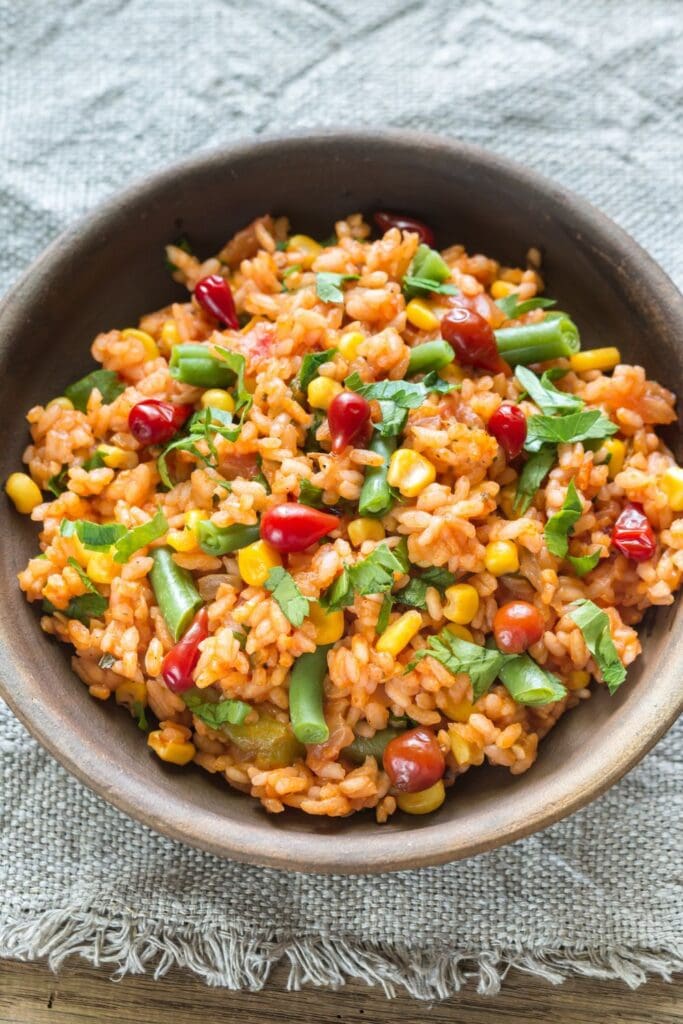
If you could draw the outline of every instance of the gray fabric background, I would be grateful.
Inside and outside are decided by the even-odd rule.
[[[671,0],[556,3],[545,0],[472,0],[468,3],[277,0],[270,3],[170,0],[154,5],[145,0],[0,0],[0,291],[4,291],[56,233],[113,191],[183,155],[265,132],[324,125],[397,125],[443,132],[510,154],[587,196],[642,242],[677,282],[683,285],[682,193],[683,7]],[[289,957],[292,984],[333,982],[353,973],[391,986],[402,979],[416,995],[446,994],[472,972],[483,990],[494,989],[509,962],[555,977],[566,971],[619,974],[634,985],[648,968],[664,971],[681,964],[682,728],[674,729],[639,767],[594,805],[540,835],[467,863],[378,878],[309,878],[225,863],[162,839],[123,817],[76,783],[33,742],[6,709],[0,713],[0,954],[59,958],[73,951],[126,970],[184,962],[216,984],[259,985],[278,956]]]

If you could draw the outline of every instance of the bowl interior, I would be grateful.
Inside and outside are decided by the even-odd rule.
[[[140,315],[184,296],[164,267],[163,245],[186,233],[198,255],[210,255],[236,230],[261,213],[287,214],[296,231],[326,237],[335,220],[352,212],[386,208],[410,212],[435,226],[439,245],[457,242],[518,266],[531,244],[542,249],[547,292],[577,321],[587,345],[618,344],[625,359],[643,364],[651,375],[677,391],[683,383],[680,337],[683,301],[668,279],[627,236],[584,202],[513,165],[468,147],[416,136],[335,135],[267,142],[185,164],[123,195],[53,245],[12,292],[0,310],[0,434],[0,473],[3,479],[18,467],[27,439],[25,410],[62,392],[64,386],[93,367],[88,345],[98,331],[134,324]],[[645,650],[619,694],[611,700],[602,687],[593,699],[563,718],[542,745],[536,766],[516,779],[500,768],[469,771],[440,811],[424,820],[399,815],[380,829],[369,814],[346,820],[320,820],[292,812],[268,817],[258,804],[200,770],[172,770],[150,753],[129,715],[93,700],[70,670],[67,652],[40,632],[36,613],[18,592],[14,577],[35,550],[35,526],[0,503],[0,569],[4,612],[0,633],[0,689],[33,733],[72,771],[113,803],[162,832],[225,855],[288,868],[345,871],[384,870],[454,859],[509,840],[556,820],[603,790],[637,760],[674,719],[674,653],[683,633],[681,617],[674,608],[661,609],[647,621]],[[680,451],[680,431],[672,431],[667,440]]]

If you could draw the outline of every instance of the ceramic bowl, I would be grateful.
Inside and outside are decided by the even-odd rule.
[[[200,254],[212,254],[235,231],[262,212],[286,213],[297,231],[324,238],[337,217],[384,208],[408,212],[435,226],[438,245],[457,242],[516,266],[532,244],[542,249],[547,290],[577,321],[587,345],[618,344],[624,356],[679,393],[683,392],[683,298],[651,258],[624,232],[584,200],[504,158],[454,141],[409,133],[342,132],[256,141],[178,164],[114,197],[53,243],[14,287],[0,309],[0,477],[18,469],[27,438],[25,410],[52,397],[92,367],[88,346],[97,332],[126,324],[182,295],[164,267],[163,244],[186,232]],[[93,700],[69,668],[69,651],[40,632],[37,611],[22,598],[14,578],[35,549],[36,526],[2,500],[0,561],[3,613],[0,622],[0,692],[33,735],[75,776],[125,813],[168,836],[227,857],[292,870],[359,873],[411,868],[466,857],[540,830],[593,800],[636,764],[675,719],[683,703],[679,659],[683,635],[681,604],[651,612],[642,628],[644,651],[615,698],[598,686],[593,698],[568,714],[541,744],[538,760],[529,772],[516,778],[503,769],[481,768],[463,775],[440,811],[423,819],[400,814],[379,828],[370,813],[339,820],[323,820],[290,811],[272,817],[256,802],[199,769],[172,769],[151,754],[133,720],[115,706]],[[680,453],[680,430],[670,428],[666,439]]]

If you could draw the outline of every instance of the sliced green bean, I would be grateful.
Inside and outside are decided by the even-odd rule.
[[[369,444],[369,449],[383,457],[383,463],[376,467],[369,467],[366,471],[365,478],[359,498],[359,512],[361,516],[381,516],[387,513],[393,504],[392,492],[387,481],[387,477],[390,459],[397,446],[397,437],[385,437],[375,432]]]
[[[499,670],[499,677],[514,700],[518,703],[530,706],[540,706],[563,699],[567,694],[566,688],[555,676],[540,666],[527,653],[508,660]]]
[[[505,328],[494,331],[498,350],[507,363],[511,365],[535,363],[562,357],[567,357],[580,350],[581,344],[578,328],[566,314],[549,314],[542,322]]]
[[[403,733],[406,729],[386,728],[375,733],[375,735],[369,738],[357,736],[352,743],[341,751],[342,755],[357,764],[362,764],[368,756],[374,757],[379,765],[381,765],[385,748],[390,741]]]
[[[452,347],[444,340],[435,340],[415,346],[411,351],[407,371],[407,376],[439,370],[452,363],[455,358],[455,353]]]
[[[178,641],[189,626],[195,614],[204,603],[189,571],[177,565],[173,558],[173,551],[168,547],[159,547],[152,552],[153,566],[149,576],[158,606],[174,640]]]
[[[235,382],[235,373],[229,367],[224,359],[211,355],[207,346],[199,343],[182,343],[174,346],[169,366],[171,375],[175,379],[194,386],[209,388],[213,387],[224,388]]]
[[[254,525],[235,524],[225,527],[220,527],[208,520],[199,522],[198,531],[199,546],[208,554],[217,557],[237,551],[259,540],[260,532],[258,524]]]
[[[323,707],[323,684],[327,668],[327,653],[332,645],[324,645],[312,652],[301,655],[295,663],[291,673],[289,692],[290,717],[295,737],[301,742],[307,744],[317,744],[326,742],[329,737],[329,729],[324,716]]]

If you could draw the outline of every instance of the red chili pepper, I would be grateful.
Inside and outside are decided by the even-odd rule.
[[[145,445],[165,443],[177,432],[193,412],[193,406],[188,404],[175,404],[154,399],[145,399],[134,406],[131,410],[128,417],[129,427],[136,439]]]
[[[442,318],[440,328],[442,337],[454,347],[459,362],[494,373],[504,373],[509,376],[511,372],[510,368],[499,354],[493,330],[487,321],[477,313],[462,306],[455,306]]]
[[[199,659],[199,644],[208,637],[208,611],[204,606],[197,613],[192,623],[182,638],[166,655],[162,664],[162,674],[168,689],[175,693],[181,693],[193,686],[192,673]]]
[[[384,211],[376,211],[373,216],[376,225],[383,233],[393,228],[397,228],[402,231],[407,231],[419,234],[421,242],[431,247],[434,245],[434,235],[433,230],[419,220],[401,214]]]
[[[443,776],[445,769],[444,756],[433,732],[423,727],[419,727],[403,733],[390,741],[386,746],[383,757],[383,766],[394,788],[402,792],[418,792],[426,789],[434,784]]]
[[[226,280],[218,274],[214,274],[200,280],[195,287],[194,294],[200,305],[209,313],[225,324],[230,329],[237,330],[239,326],[233,295],[230,287]]]
[[[332,441],[332,451],[337,452],[341,451],[353,442],[367,436],[371,413],[370,405],[364,397],[352,391],[343,391],[334,397],[328,409],[328,420]]]
[[[650,559],[656,551],[656,540],[653,529],[641,507],[637,505],[628,505],[620,514],[615,524],[612,535],[612,544],[623,554],[632,561],[641,562]]]
[[[286,502],[270,508],[262,517],[260,529],[261,537],[280,553],[287,553],[303,551],[339,526],[340,521],[338,517],[308,506],[294,502]]]
[[[513,459],[520,454],[526,438],[527,430],[527,424],[525,415],[520,407],[511,403],[504,402],[493,414],[489,419],[487,427],[489,433],[498,441],[505,451],[508,459]]]

